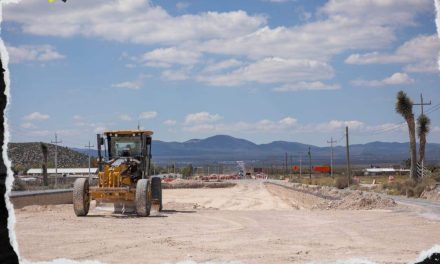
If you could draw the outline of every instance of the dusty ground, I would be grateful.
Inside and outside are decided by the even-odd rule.
[[[282,263],[333,262],[337,260],[362,259],[382,263],[407,263],[415,260],[420,252],[440,243],[440,221],[421,217],[411,207],[398,206],[377,210],[332,210],[310,209],[324,200],[308,194],[292,191],[276,186],[267,187],[260,181],[245,181],[232,188],[216,189],[168,189],[163,192],[165,201],[164,212],[154,217],[140,218],[133,215],[117,215],[103,210],[93,209],[87,217],[76,217],[73,212],[72,205],[31,206],[16,210],[16,231],[22,257],[28,260],[38,261],[65,258],[79,260],[98,260],[104,263],[173,263],[189,260],[203,262]]]

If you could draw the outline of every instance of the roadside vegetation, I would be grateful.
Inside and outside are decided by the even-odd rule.
[[[311,180],[308,175],[301,178],[297,175],[293,175],[290,177],[286,177],[289,181],[308,185],[314,185],[334,187],[339,189],[343,189],[347,188],[355,190],[362,190],[385,193],[392,195],[404,195],[408,197],[421,197],[424,191],[430,191],[436,184],[440,184],[440,166],[431,165],[428,169],[431,174],[416,182],[409,178],[408,175],[392,175],[393,179],[390,179],[389,175],[365,176],[354,176],[351,180],[349,186],[347,176],[340,174],[335,174],[333,178],[328,175],[314,175]]]

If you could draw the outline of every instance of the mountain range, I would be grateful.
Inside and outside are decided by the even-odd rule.
[[[275,141],[265,144],[256,144],[247,140],[225,135],[217,135],[203,139],[193,139],[183,142],[166,142],[158,140],[153,140],[152,148],[153,160],[159,163],[178,162],[185,163],[222,162],[242,160],[246,161],[282,163],[285,158],[285,153],[288,153],[288,159],[291,154],[293,159],[297,161],[301,155],[303,162],[308,160],[308,156],[309,146],[313,163],[329,163],[331,150],[330,146],[326,147],[321,147],[294,142],[280,141]],[[409,158],[409,143],[387,142],[371,142],[364,144],[356,144],[350,145],[350,155],[351,161],[355,164],[399,163]],[[426,147],[426,161],[440,162],[440,144],[436,143],[428,143]],[[345,162],[346,158],[346,146],[334,146],[333,150],[335,164],[341,164]],[[82,153],[88,153],[88,149],[73,149]],[[97,153],[95,149],[91,154],[96,157]]]

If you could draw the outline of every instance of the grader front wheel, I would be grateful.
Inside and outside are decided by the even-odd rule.
[[[136,199],[135,197],[136,211],[138,216],[149,216],[151,207],[151,194],[150,190],[149,181],[146,179],[140,179],[142,180],[138,180],[136,188]]]
[[[79,178],[74,182],[73,197],[73,201],[74,211],[77,217],[78,216],[86,216],[88,213],[90,205],[89,190],[89,184],[88,179],[84,178]]]

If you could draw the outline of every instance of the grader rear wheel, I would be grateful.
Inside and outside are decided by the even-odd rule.
[[[73,197],[73,201],[74,211],[77,217],[78,216],[86,216],[88,213],[90,205],[89,188],[89,184],[88,179],[84,178],[79,178],[74,182]]]
[[[135,196],[136,211],[138,216],[149,216],[151,207],[151,193],[149,183],[150,182],[146,179],[140,179],[142,180],[138,180],[136,188],[136,198]]]

